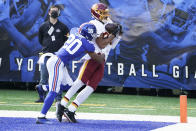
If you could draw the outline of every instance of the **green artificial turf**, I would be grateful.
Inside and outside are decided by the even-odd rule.
[[[114,94],[110,94],[94,93],[78,108],[78,112],[99,113],[103,113],[124,114],[131,114],[152,115],[162,115],[179,116],[180,112],[179,98],[177,97],[168,97],[150,96],[130,95]],[[33,102],[38,99],[38,95],[36,91],[14,90],[6,90],[0,89],[0,110],[14,110],[35,111],[40,111],[42,107],[43,103],[41,104],[37,104]],[[196,117],[196,99],[194,99],[188,98],[188,116]],[[55,107],[54,106],[49,110],[51,111],[55,111]],[[71,99],[73,100],[76,97],[74,96],[75,97]]]

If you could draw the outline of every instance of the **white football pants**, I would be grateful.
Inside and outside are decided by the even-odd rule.
[[[69,75],[67,69],[65,65],[64,67],[64,63],[60,60],[62,59],[58,58],[56,55],[52,55],[54,56],[51,56],[48,60],[46,64],[49,75],[48,84],[49,82],[49,91],[53,91],[57,93],[60,91],[60,86],[61,84],[65,85],[67,84],[72,85],[73,81]]]

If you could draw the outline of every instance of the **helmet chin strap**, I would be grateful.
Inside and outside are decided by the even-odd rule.
[[[105,25],[108,21],[107,19],[103,19],[102,21]]]
[[[104,24],[104,22],[97,18],[93,16],[91,17],[99,21],[103,24]]]

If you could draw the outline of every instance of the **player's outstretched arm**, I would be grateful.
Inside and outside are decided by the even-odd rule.
[[[105,58],[105,55],[104,54],[100,54],[100,55],[93,52],[87,52],[91,58],[95,60],[99,63],[100,63],[100,64],[104,62]]]
[[[107,38],[107,35],[105,39],[105,35],[104,37],[105,33],[102,33],[96,40],[96,42],[99,47],[99,48],[103,49],[104,48],[109,44],[113,44],[112,43],[114,39],[114,37],[115,39],[117,35],[120,36],[122,35],[122,26],[120,24],[114,23],[108,23],[105,27],[106,30],[109,35]]]

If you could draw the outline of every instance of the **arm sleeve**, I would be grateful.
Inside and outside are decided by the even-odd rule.
[[[86,51],[91,52],[95,52],[95,48],[93,44],[92,44],[88,41],[85,39],[82,40],[83,44],[83,45]]]
[[[117,36],[119,37],[115,37],[112,42],[112,48],[113,50],[120,41],[121,39],[121,36]]]

